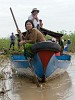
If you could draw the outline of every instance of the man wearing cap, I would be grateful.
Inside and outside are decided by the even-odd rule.
[[[28,18],[28,19],[33,21],[34,27],[37,28],[39,27],[39,20],[37,16],[38,16],[39,10],[36,8],[34,8],[31,12],[31,14]]]

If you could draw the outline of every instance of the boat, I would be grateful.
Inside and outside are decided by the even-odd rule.
[[[61,72],[65,71],[65,70],[68,66],[69,65],[71,60],[71,56],[69,55],[64,55],[64,54],[58,57],[55,54],[61,51],[61,48],[59,44],[49,41],[50,42],[46,41],[48,42],[40,42],[33,44],[33,47],[32,45],[31,49],[34,55],[33,56],[33,57],[27,59],[27,58],[24,54],[22,55],[15,55],[15,54],[11,56],[11,60],[13,63],[17,71],[18,72],[27,74],[31,75],[35,74],[33,75],[37,76],[38,80],[46,81],[48,78],[54,76],[54,74],[57,74]],[[54,37],[58,39],[59,37],[59,39],[64,35],[62,34],[58,34],[60,33],[53,32],[44,28],[40,28],[39,30],[45,35],[47,35],[47,34]],[[17,29],[19,29],[13,13],[12,9],[10,8],[11,13]],[[17,34],[18,39],[19,38],[23,38],[21,36],[21,34]],[[26,34],[26,32],[21,33],[25,36]]]
[[[34,54],[32,58],[30,59],[32,60],[27,59],[24,55],[25,54],[20,55],[22,54],[18,55],[14,54],[11,56],[11,60],[14,65],[15,69],[16,69],[17,73],[21,74],[25,74],[28,75],[33,76],[33,70],[36,76],[37,76],[38,80],[43,81],[47,81],[47,80],[52,78],[56,76],[56,75],[60,75],[60,74],[64,73],[69,66],[71,62],[71,55],[67,54],[63,54],[58,56],[56,56],[56,53],[60,52],[61,48],[59,44],[49,41],[45,41],[47,42],[39,42],[34,44],[31,48],[31,49]]]

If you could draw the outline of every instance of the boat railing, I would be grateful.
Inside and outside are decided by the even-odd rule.
[[[12,60],[15,62],[29,62],[29,60]]]

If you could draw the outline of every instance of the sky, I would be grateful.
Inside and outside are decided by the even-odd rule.
[[[25,22],[28,18],[28,17],[31,13],[32,9],[35,8],[39,9],[40,11],[38,15],[39,19],[42,19],[43,21],[43,27],[52,31],[57,31],[66,30],[68,34],[69,31],[75,31],[75,0],[0,0],[0,38],[5,38],[10,37],[11,33],[13,32],[14,34],[18,33],[16,32],[16,28],[10,11],[10,7],[11,7],[15,16],[19,29],[23,32],[25,31],[25,25],[24,27]]]

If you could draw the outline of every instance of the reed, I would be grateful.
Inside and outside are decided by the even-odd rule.
[[[61,38],[66,40],[66,42],[64,42],[64,44],[64,46],[69,38],[71,41],[70,48],[69,46],[69,51],[73,53],[75,52],[75,33],[70,33],[72,34],[63,34],[65,35]],[[7,48],[5,49],[9,50],[10,40],[9,38],[1,38],[0,41],[0,52],[3,48]],[[15,44],[15,51],[10,50],[9,53],[13,53],[11,52],[18,53],[16,52],[22,53],[20,52],[24,50],[23,49],[22,47],[19,51],[17,44],[17,39],[16,37]],[[46,39],[46,40],[51,39],[51,37],[47,35],[46,37],[45,35]]]

